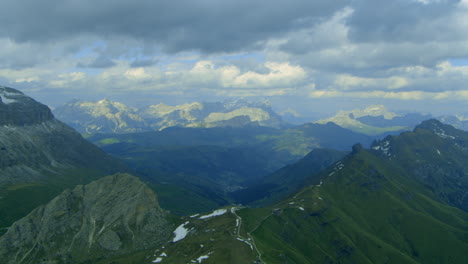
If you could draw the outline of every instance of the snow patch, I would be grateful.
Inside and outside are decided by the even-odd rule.
[[[437,149],[436,150],[439,156],[440,155],[441,157],[441,152]]]
[[[190,230],[185,227],[185,225],[189,224],[188,220],[187,222],[178,226],[174,232],[175,237],[174,237],[172,242],[176,242],[181,240],[185,238],[189,232],[193,230],[194,229],[190,229]]]
[[[0,91],[1,101],[5,104],[9,104],[13,103],[18,102],[16,99],[20,98],[25,97],[22,93],[12,92],[7,91],[5,88],[5,87],[0,86]]]
[[[14,103],[19,101],[16,101],[16,100],[5,97],[3,97],[2,95],[1,100],[4,104],[9,104]]]
[[[302,207],[298,207],[299,210],[304,211],[304,208]]]
[[[191,263],[202,263],[203,260],[208,259],[211,254],[215,252],[211,252],[206,255],[203,255],[199,257],[195,260],[191,260]]]
[[[201,214],[194,214],[196,215],[191,215],[190,218],[194,218],[200,215]]]
[[[159,257],[157,258],[153,261],[151,262],[155,263],[159,263],[162,262],[163,259]]]
[[[228,211],[225,209],[219,209],[214,211],[210,214],[201,216],[199,219],[205,219],[210,218],[215,216],[219,216],[224,214]]]
[[[388,141],[382,141],[384,142],[379,142],[379,145],[373,146],[372,149],[377,151],[381,151],[382,153],[388,157],[390,157],[391,156],[390,151],[390,142]]]
[[[455,137],[450,135],[449,134],[448,136],[444,130],[440,128],[437,128],[432,131],[438,136],[445,139],[446,138],[455,139]]]
[[[237,237],[237,240],[241,241],[247,244],[251,247],[252,250],[254,250],[254,248],[252,244],[247,240],[243,239],[239,237]]]

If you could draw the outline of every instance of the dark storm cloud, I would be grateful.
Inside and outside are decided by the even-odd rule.
[[[215,52],[228,52],[257,47],[261,41],[307,24],[318,19],[328,16],[344,6],[347,1],[341,0],[313,1],[307,0],[285,1],[273,1],[269,0],[251,1],[244,0],[230,1],[208,0],[188,0],[166,1],[140,0],[131,1],[123,0],[20,0],[4,0],[1,5],[0,14],[0,36],[11,38],[17,42],[49,42],[75,35],[97,35],[104,38],[118,36],[122,36],[159,44],[167,51],[172,52],[187,50],[198,50],[206,53]]]
[[[85,63],[81,62],[77,64],[77,67],[88,68],[108,68],[116,65],[116,63],[109,58],[107,57],[102,56],[98,56],[98,57],[89,63]]]
[[[130,67],[134,68],[141,67],[145,67],[152,66],[158,63],[158,60],[156,59],[151,58],[149,59],[141,59],[135,60],[131,62]]]
[[[456,40],[458,33],[454,31],[453,25],[446,23],[437,23],[442,21],[447,22],[445,18],[457,11],[459,0],[448,0],[428,1],[426,2],[414,0],[356,0],[351,2],[354,12],[347,22],[351,29],[350,38],[355,41],[372,42],[376,41],[395,42],[405,41],[420,42],[438,40]]]

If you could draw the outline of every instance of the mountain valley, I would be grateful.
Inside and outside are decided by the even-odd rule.
[[[160,124],[145,132],[125,129],[87,135],[86,140],[74,130],[56,119],[48,108],[15,89],[0,86],[0,185],[0,258],[7,263],[77,264],[198,263],[261,263],[266,264],[301,263],[468,263],[468,133],[434,119],[413,123],[424,116],[397,116],[378,111],[365,111],[363,115],[347,113],[349,118],[377,127],[386,128],[394,126],[412,130],[399,133],[395,130],[370,135],[354,132],[331,122],[279,126],[248,122],[239,126],[231,124],[211,127],[168,127],[160,130]],[[210,117],[212,122],[231,120],[236,110],[245,107],[234,104],[232,111]],[[176,112],[180,116],[183,111],[160,105],[158,111]]]

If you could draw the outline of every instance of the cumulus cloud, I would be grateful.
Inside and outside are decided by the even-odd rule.
[[[205,96],[289,96],[296,99],[311,98],[386,98],[398,100],[458,100],[465,97],[468,71],[464,65],[468,57],[468,0],[442,0],[364,0],[294,1],[290,2],[266,0],[254,1],[177,0],[173,1],[123,0],[65,0],[61,1],[5,0],[0,5],[0,79],[8,84],[36,91],[43,90],[61,92],[80,91],[84,94],[97,93],[124,93],[130,91],[146,91],[155,95],[166,94]],[[461,66],[451,64],[455,59],[463,62]]]

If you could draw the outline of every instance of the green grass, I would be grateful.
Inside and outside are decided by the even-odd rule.
[[[101,146],[106,145],[114,144],[122,142],[117,138],[113,137],[114,138],[108,138],[102,139],[97,142],[97,144]]]
[[[361,151],[344,161],[345,168],[326,178],[322,186],[307,187],[295,196],[283,201],[270,209],[279,208],[276,213],[247,208],[238,213],[245,219],[246,230],[254,236],[266,262],[270,264],[281,263],[434,263],[468,263],[468,214],[460,210],[438,202],[427,196],[426,188],[413,180],[399,174],[397,169],[365,151]],[[303,206],[304,211],[297,208]]]

